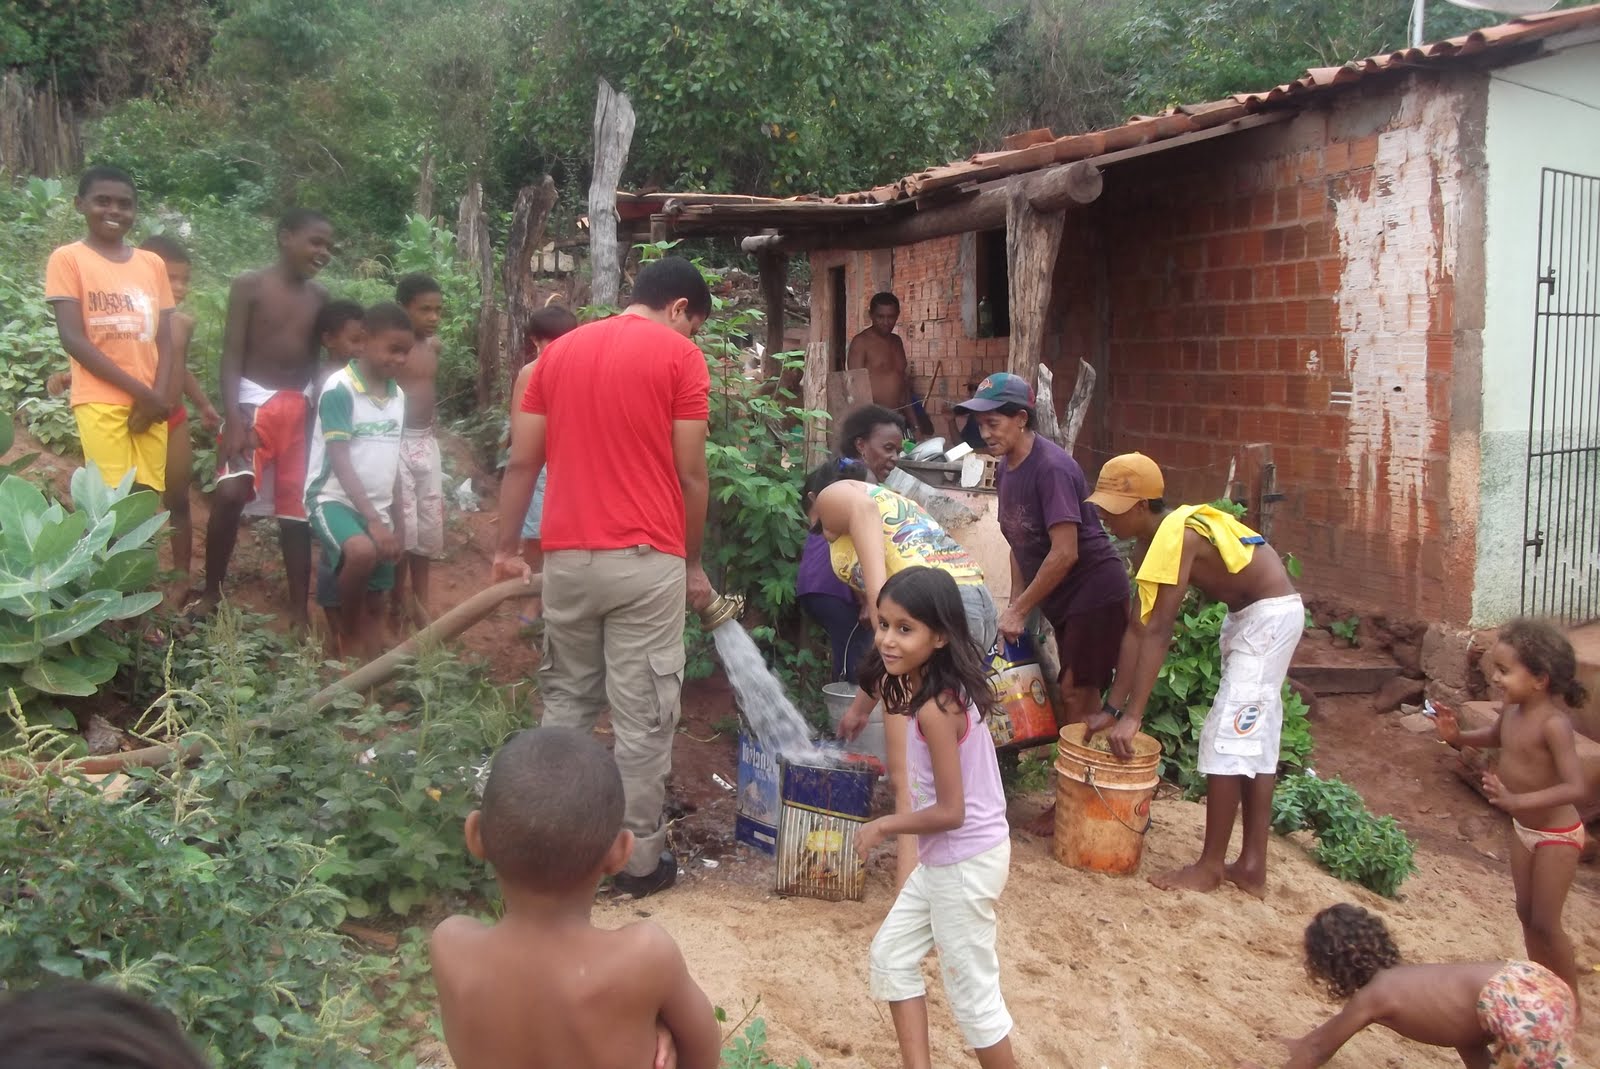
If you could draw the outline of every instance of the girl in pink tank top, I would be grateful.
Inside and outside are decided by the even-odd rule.
[[[947,573],[927,566],[900,570],[885,583],[878,601],[875,647],[862,671],[862,685],[882,695],[887,713],[911,718],[904,761],[911,795],[911,809],[868,822],[858,831],[857,844],[863,856],[890,836],[916,835],[920,863],[906,880],[870,951],[872,997],[889,1002],[905,1066],[931,1065],[922,958],[936,946],[953,1014],[984,1069],[1005,1069],[1014,1065],[1009,1039],[1012,1023],[1000,992],[995,908],[1008,874],[1010,845],[1004,795],[992,737],[981,721],[994,702],[978,646],[970,634],[957,584]]]

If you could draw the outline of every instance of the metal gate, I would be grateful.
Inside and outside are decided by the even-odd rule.
[[[1600,616],[1600,178],[1546,168],[1542,178],[1533,352],[1522,595],[1522,612],[1581,622]]]

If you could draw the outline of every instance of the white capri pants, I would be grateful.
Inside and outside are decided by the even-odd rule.
[[[907,880],[872,944],[870,955],[871,997],[895,1003],[926,996],[921,961],[932,950],[937,948],[946,994],[966,1043],[977,1051],[993,1046],[1008,1036],[1014,1024],[1002,997],[998,965],[996,905],[1007,881],[1011,848],[1009,839],[969,860],[942,866],[919,865]]]

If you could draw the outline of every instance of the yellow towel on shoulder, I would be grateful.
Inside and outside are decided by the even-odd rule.
[[[1140,600],[1141,622],[1148,622],[1161,585],[1176,585],[1180,570],[1184,529],[1190,528],[1205,536],[1218,550],[1224,564],[1231,574],[1236,574],[1251,562],[1256,545],[1265,543],[1262,537],[1229,514],[1207,505],[1178,507],[1166,516],[1159,527],[1136,577]]]

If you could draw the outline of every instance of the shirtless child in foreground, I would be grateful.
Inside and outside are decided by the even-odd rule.
[[[311,541],[304,500],[312,409],[309,394],[314,378],[319,343],[315,323],[328,295],[313,279],[331,260],[333,236],[330,221],[314,210],[294,209],[281,220],[277,234],[279,258],[273,265],[235,277],[230,291],[221,359],[221,390],[224,409],[216,488],[206,538],[206,584],[198,612],[209,613],[220,601],[241,518],[250,503],[260,501],[259,512],[277,516],[288,590],[290,622],[298,631],[307,628]]]
[[[888,291],[873,294],[869,304],[870,326],[852,338],[847,351],[846,367],[852,369],[865,368],[868,373],[873,403],[895,412],[910,423],[914,421],[925,435],[932,433],[932,426],[911,390],[906,353],[902,339],[893,332],[901,312],[898,298]]]
[[[1291,658],[1304,628],[1304,608],[1277,553],[1257,534],[1226,513],[1202,505],[1166,509],[1162,473],[1150,458],[1134,452],[1107,461],[1089,498],[1116,539],[1137,539],[1134,555],[1137,588],[1114,679],[1103,707],[1088,721],[1088,738],[1109,727],[1111,750],[1126,760],[1173,635],[1173,630],[1189,586],[1229,608],[1221,633],[1222,680],[1201,734],[1198,770],[1207,777],[1206,829],[1201,857],[1195,864],[1150,879],[1159,889],[1211,891],[1225,879],[1258,898],[1264,894],[1267,846],[1283,716],[1282,689]],[[1243,807],[1242,851],[1233,865],[1224,865],[1234,818]]]
[[[460,914],[446,919],[432,932],[430,956],[447,1047],[458,1069],[669,1069],[716,1069],[722,1040],[714,1011],[670,935],[653,924],[636,922],[617,929],[596,928],[590,917],[597,888],[604,876],[621,872],[633,848],[633,835],[623,828],[623,785],[612,755],[587,732],[561,728],[534,728],[515,735],[494,757],[480,807],[466,818],[465,836],[469,852],[492,865],[503,901],[503,915],[493,925]]]
[[[1283,1069],[1314,1069],[1327,1063],[1344,1044],[1369,1025],[1379,1024],[1412,1041],[1437,1047],[1454,1048],[1467,1069],[1516,1066],[1520,1069],[1576,1069],[1572,1046],[1577,1022],[1576,1001],[1567,986],[1550,970],[1528,961],[1471,962],[1405,965],[1383,919],[1355,905],[1337,904],[1321,911],[1305,929],[1305,964],[1309,974],[1347,1002],[1342,1010],[1321,1026],[1295,1040],[1285,1040],[1289,1053]]]

